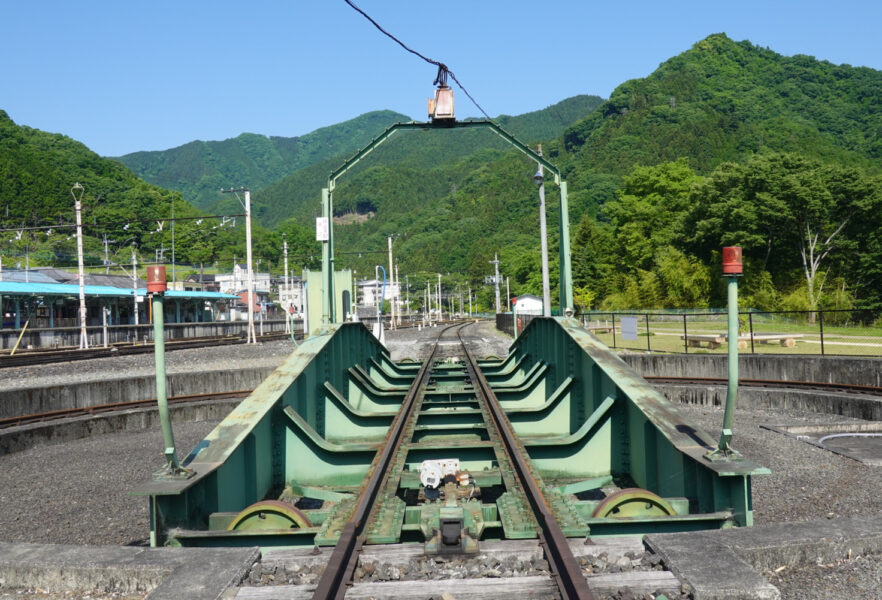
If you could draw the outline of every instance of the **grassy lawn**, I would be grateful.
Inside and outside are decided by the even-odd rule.
[[[718,348],[708,348],[706,342],[702,342],[700,347],[686,347],[683,339],[684,327],[682,318],[656,320],[650,315],[648,337],[645,316],[639,315],[638,320],[638,340],[623,340],[618,319],[614,342],[612,332],[599,330],[594,333],[601,341],[611,347],[640,351],[707,354],[723,354],[727,352],[726,334],[727,324],[724,315],[717,318],[687,317],[686,330],[689,336],[720,336],[723,341]],[[800,323],[790,319],[778,318],[772,319],[765,315],[753,318],[754,345],[751,350],[749,339],[744,340],[748,346],[741,353],[806,355],[811,354],[821,355],[821,337],[819,324]],[[824,355],[882,356],[882,328],[866,326],[853,327],[824,325]],[[783,346],[775,339],[762,344],[758,338],[765,335],[783,335],[793,335],[794,347]],[[746,317],[742,316],[741,335],[746,337],[750,330]],[[592,321],[588,326],[609,325],[609,321]]]

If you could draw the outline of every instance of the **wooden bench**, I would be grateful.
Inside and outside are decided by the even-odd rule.
[[[688,335],[681,335],[680,339],[685,341],[689,347],[702,347],[702,344],[706,344],[707,347],[711,349],[715,349],[721,346],[726,340],[726,334],[690,334]]]
[[[700,347],[704,344],[711,349],[719,348],[722,344],[727,342],[728,334],[690,334],[680,336],[680,340],[685,340],[689,347]],[[767,344],[771,342],[779,342],[781,346],[791,348],[795,347],[797,339],[804,337],[804,334],[753,334],[753,341],[763,344]],[[738,337],[738,348],[744,350],[748,348],[751,337],[750,335],[742,335]]]
[[[754,342],[758,342],[762,344],[767,344],[771,342],[778,342],[783,347],[793,348],[796,344],[796,340],[804,337],[804,334],[754,334],[753,337]],[[747,336],[742,336],[739,340],[743,339],[749,342],[751,337]]]
[[[610,325],[602,326],[604,325],[596,325],[594,326],[588,326],[587,328],[590,332],[595,333],[610,333],[613,331],[613,327]],[[620,332],[620,328],[617,326],[614,328],[616,332]]]

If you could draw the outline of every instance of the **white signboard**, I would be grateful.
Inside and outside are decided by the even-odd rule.
[[[329,217],[316,217],[316,241],[329,241]]]
[[[622,338],[624,340],[638,340],[637,329],[637,317],[624,316],[620,318]]]

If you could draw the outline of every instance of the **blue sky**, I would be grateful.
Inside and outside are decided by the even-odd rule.
[[[93,0],[40,2],[0,0],[4,34],[0,38],[0,106],[19,124],[68,135],[104,156],[170,148],[195,139],[219,140],[247,132],[294,137],[377,109],[392,109],[422,121],[436,69],[397,46],[341,0],[294,1],[158,0],[143,2]],[[399,0],[355,0],[358,5],[404,42],[428,56],[446,63],[490,116],[535,111],[577,93],[606,96],[624,80],[648,75],[663,61],[712,33],[724,32],[737,41],[746,39],[786,55],[806,54],[834,62],[882,69],[882,3],[871,1],[677,1],[631,2],[452,0],[437,3]],[[457,96],[457,116],[480,116],[461,92]]]

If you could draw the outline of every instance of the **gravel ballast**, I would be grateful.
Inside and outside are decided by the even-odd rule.
[[[127,494],[162,465],[162,437],[159,429],[136,433],[108,434],[74,442],[39,447],[0,457],[0,541],[121,545],[146,543],[149,529],[146,500]],[[882,514],[882,470],[759,427],[763,424],[790,425],[848,422],[846,418],[830,415],[740,409],[736,411],[733,445],[747,458],[771,469],[773,475],[753,477],[753,493],[756,527],[775,523]],[[771,583],[781,589],[782,597],[810,600],[833,597],[874,598],[882,597],[882,570],[880,557],[852,556],[831,564],[813,565],[764,573]],[[153,356],[148,354],[3,370],[3,385],[24,387],[152,373]],[[169,372],[190,372],[253,364],[257,366],[280,364],[294,348],[289,340],[250,346],[242,345],[168,352]],[[215,422],[174,423],[179,454],[183,456],[215,426]],[[721,408],[679,405],[686,418],[717,437],[722,420]],[[511,341],[488,326],[478,337],[489,339],[487,348],[506,349]],[[403,330],[388,339],[394,357],[398,335],[404,344],[413,343],[411,330]]]

